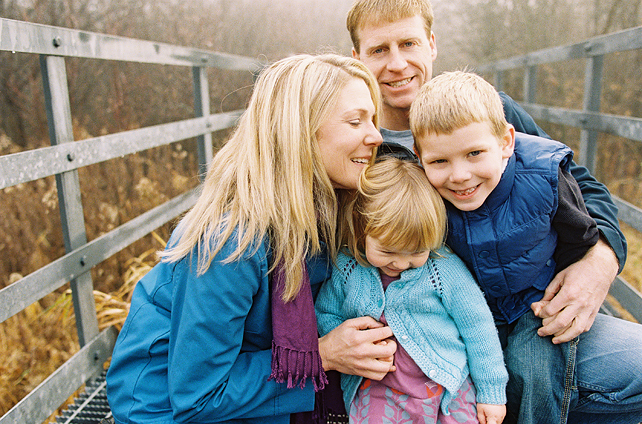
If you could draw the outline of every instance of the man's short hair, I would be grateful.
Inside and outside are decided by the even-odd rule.
[[[356,0],[353,4],[347,16],[347,26],[355,51],[359,53],[360,47],[359,30],[368,24],[390,23],[402,19],[417,16],[423,17],[426,33],[430,38],[434,17],[431,4],[429,0]]]

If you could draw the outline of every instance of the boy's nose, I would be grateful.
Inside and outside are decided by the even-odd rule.
[[[450,180],[453,182],[460,182],[465,181],[471,178],[471,174],[467,167],[463,166],[455,166],[454,168],[453,166],[450,176]]]

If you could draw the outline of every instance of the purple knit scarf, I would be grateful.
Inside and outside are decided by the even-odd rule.
[[[287,381],[287,387],[292,388],[298,385],[303,389],[307,378],[311,378],[316,392],[322,391],[328,381],[322,366],[322,361],[319,353],[317,325],[308,273],[304,263],[303,282],[299,294],[291,301],[286,303],[282,299],[282,294],[285,287],[285,275],[282,264],[278,264],[273,273],[271,295],[273,337],[272,348],[272,372],[269,378],[282,383]]]
[[[273,333],[271,374],[269,378],[281,383],[287,382],[287,387],[292,388],[297,385],[304,387],[306,378],[311,378],[314,386],[315,394],[315,411],[292,414],[291,424],[326,423],[328,415],[345,414],[341,392],[338,372],[330,372],[330,383],[323,369],[319,352],[317,324],[308,272],[304,261],[303,280],[300,291],[294,300],[286,303],[281,299],[285,284],[285,276],[282,263],[278,265],[273,272],[271,294],[272,318]]]

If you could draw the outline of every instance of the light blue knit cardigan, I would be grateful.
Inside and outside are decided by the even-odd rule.
[[[422,267],[402,272],[399,280],[392,282],[384,293],[377,268],[360,266],[352,256],[340,254],[333,269],[331,280],[324,284],[316,300],[316,311],[320,335],[324,335],[346,320],[367,315],[379,320],[383,312],[398,341],[427,376],[444,387],[446,391],[440,407],[448,415],[448,406],[469,373],[477,391],[477,403],[506,404],[505,389],[508,377],[499,340],[492,316],[481,291],[463,262],[447,248],[443,248]],[[341,375],[344,401],[348,410],[362,378],[352,375]]]

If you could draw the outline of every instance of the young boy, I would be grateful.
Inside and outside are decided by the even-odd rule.
[[[421,89],[410,110],[410,124],[415,140],[415,148],[430,182],[445,200],[448,216],[447,244],[460,256],[476,277],[494,317],[504,348],[505,358],[510,377],[507,389],[510,410],[520,413],[520,422],[531,422],[529,418],[522,418],[522,414],[547,408],[541,401],[527,395],[531,389],[545,388],[560,406],[565,403],[560,400],[572,395],[560,376],[551,377],[546,373],[532,371],[529,382],[522,384],[519,370],[545,367],[549,364],[574,361],[578,339],[559,345],[535,334],[542,323],[531,310],[531,305],[543,298],[545,289],[557,273],[583,257],[599,238],[595,221],[588,215],[577,184],[568,171],[573,152],[561,143],[515,132],[514,127],[506,122],[499,95],[492,86],[477,75],[463,72],[450,72],[434,78]],[[554,412],[565,423],[568,409]],[[532,404],[524,404],[524,399],[531,399]]]
[[[498,324],[512,324],[528,311],[532,303],[540,300],[555,273],[581,258],[597,241],[599,237],[595,222],[588,214],[576,182],[568,171],[573,154],[567,146],[558,142],[515,132],[514,127],[506,122],[499,95],[491,85],[475,74],[463,72],[449,72],[435,78],[422,88],[411,108],[410,121],[417,151],[429,181],[446,201],[449,223],[447,242],[476,275]]]

